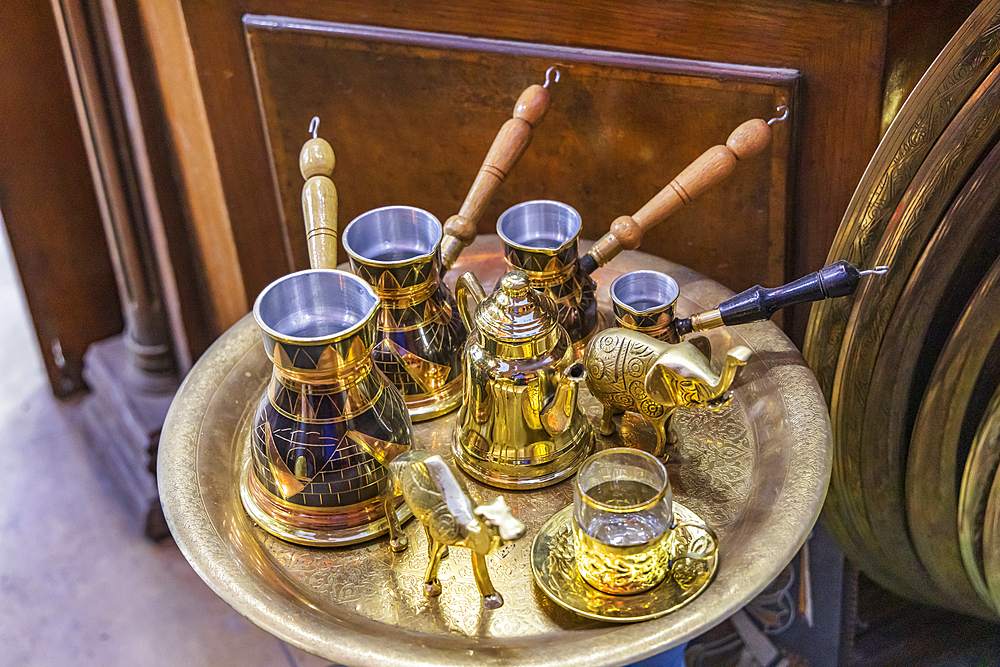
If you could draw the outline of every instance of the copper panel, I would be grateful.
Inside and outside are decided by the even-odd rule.
[[[306,257],[300,207],[301,178],[296,161],[312,115],[321,116],[319,134],[330,141],[338,157],[334,178],[340,198],[340,225],[367,210],[383,205],[406,204],[425,208],[443,220],[457,211],[497,130],[510,115],[516,98],[527,85],[541,83],[547,67],[560,62],[566,75],[553,88],[553,104],[525,155],[504,183],[480,225],[480,233],[492,233],[498,215],[509,206],[530,199],[557,199],[577,208],[583,217],[582,238],[598,238],[618,215],[634,212],[707,147],[721,143],[742,121],[756,117],[770,118],[779,104],[795,104],[795,70],[741,66],[274,17],[247,16],[243,18],[289,246],[302,267]],[[735,290],[759,283],[780,284],[784,279],[792,124],[776,125],[772,149],[742,165],[728,181],[647,235],[643,249],[693,267]]]

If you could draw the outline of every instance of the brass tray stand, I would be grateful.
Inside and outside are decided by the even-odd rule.
[[[421,583],[427,555],[423,532],[413,520],[404,527],[412,546],[403,554],[392,554],[384,539],[337,549],[308,548],[282,542],[255,526],[241,507],[238,482],[252,411],[270,371],[255,323],[247,316],[224,334],[197,363],[177,394],[162,432],[158,464],[159,489],[166,517],[178,546],[198,573],[232,607],[272,634],[305,650],[346,665],[622,665],[653,655],[685,642],[731,615],[759,592],[791,560],[818,517],[831,473],[831,436],[826,406],[815,380],[795,346],[770,322],[708,332],[715,353],[741,343],[755,352],[737,380],[732,403],[720,412],[679,410],[673,418],[679,441],[669,448],[667,466],[677,499],[709,523],[720,536],[719,566],[714,582],[690,604],[659,618],[626,626],[584,619],[553,604],[534,584],[530,562],[531,541],[545,520],[572,501],[572,480],[540,490],[502,493],[528,530],[526,537],[488,557],[492,579],[507,603],[494,612],[482,608],[465,549],[454,549],[439,569],[444,593],[434,600],[424,596]],[[667,271],[682,287],[677,311],[682,317],[713,306],[732,292],[684,267],[638,252],[627,252],[595,273],[601,307],[609,310],[608,286],[617,275],[640,268]],[[452,282],[465,270],[473,269],[484,284],[493,284],[504,269],[496,236],[481,236],[463,254],[447,278]],[[448,453],[455,412],[414,427],[419,446]],[[471,492],[485,502],[500,492],[468,480]],[[582,398],[594,425],[601,416],[599,406],[588,394]]]

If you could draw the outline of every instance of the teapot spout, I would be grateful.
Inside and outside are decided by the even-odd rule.
[[[542,409],[541,418],[544,429],[551,435],[562,433],[570,424],[578,408],[577,403],[580,385],[587,375],[584,366],[581,362],[576,362],[568,367],[561,373],[556,376],[556,388],[552,400]]]

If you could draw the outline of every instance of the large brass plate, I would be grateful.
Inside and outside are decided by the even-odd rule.
[[[948,169],[939,170],[937,176],[925,170],[922,180],[931,191],[923,192],[912,186],[928,155],[962,108],[1000,60],[1000,0],[986,0],[958,31],[921,80],[889,128],[857,188],[832,245],[828,261],[845,259],[865,269],[875,265],[880,255],[894,257],[907,226],[898,223],[909,206],[911,219],[924,213],[911,204],[922,199],[940,211],[948,199],[947,189],[955,184]],[[839,414],[834,475],[824,512],[825,522],[851,560],[882,585],[919,600],[933,602],[936,598],[925,574],[914,564],[912,556],[904,557],[902,572],[881,543],[881,537],[869,522],[869,508],[862,497],[859,465],[863,463],[856,445],[849,451],[839,424],[862,423],[864,400],[847,400],[854,407],[842,408],[846,400],[839,393],[854,380],[845,375],[842,362],[856,364],[857,360],[843,350],[851,344],[844,335],[866,334],[867,323],[875,322],[872,332],[877,338],[894,307],[900,289],[898,280],[906,281],[913,266],[912,258],[890,267],[890,276],[895,283],[883,294],[880,284],[859,291],[855,296],[815,303],[812,309],[804,348],[806,357],[826,397],[838,406]],[[884,307],[874,311],[875,319],[853,317],[857,304],[864,308],[874,293]],[[959,156],[959,171],[968,170],[969,159]],[[924,242],[919,242],[905,252],[920,252]],[[839,385],[835,388],[835,377],[840,373]]]
[[[861,539],[875,547],[870,551],[880,568],[900,578],[913,593],[934,596],[936,591],[912,551],[904,548],[890,551],[884,535],[875,530],[870,516],[900,507],[897,499],[888,507],[877,503],[878,497],[868,498],[866,482],[884,471],[884,461],[864,459],[861,448],[862,434],[866,431],[865,402],[883,400],[883,396],[870,394],[872,374],[877,359],[881,353],[889,313],[893,312],[912,272],[948,205],[982,155],[992,144],[1000,119],[1000,69],[995,69],[945,130],[912,180],[875,255],[875,264],[890,266],[889,272],[879,280],[864,281],[858,288],[856,302],[844,337],[830,401],[831,421],[838,443],[835,459],[834,475],[844,490],[843,500],[853,528]]]
[[[964,568],[959,547],[958,526],[959,471],[965,468],[967,453],[962,446],[971,443],[971,432],[980,422],[985,411],[985,402],[997,385],[1000,363],[995,351],[1000,348],[1000,318],[996,314],[1000,301],[1000,259],[998,259],[970,300],[937,361],[914,426],[906,468],[906,498],[910,532],[921,561],[939,588],[966,611],[990,618],[996,618],[996,610],[985,606],[979,599]]]
[[[1000,611],[1000,470],[998,470],[993,479],[985,514],[983,530],[983,558],[988,587],[994,606]]]
[[[817,518],[829,480],[831,439],[826,409],[814,379],[794,345],[770,322],[710,332],[717,364],[730,345],[747,344],[755,353],[738,378],[733,402],[720,412],[680,411],[674,416],[680,440],[670,451],[668,469],[677,500],[700,516],[719,533],[721,546],[716,580],[697,599],[673,613],[648,622],[618,626],[583,619],[549,602],[533,583],[529,559],[531,540],[548,517],[572,501],[571,481],[540,490],[502,493],[528,528],[527,536],[488,558],[493,581],[507,602],[500,610],[483,611],[464,549],[454,549],[439,571],[444,591],[436,601],[425,598],[420,585],[426,558],[424,536],[415,521],[404,527],[413,546],[401,555],[392,555],[384,540],[342,549],[313,549],[281,542],[254,526],[240,506],[237,478],[252,409],[270,371],[255,325],[247,317],[220,338],[192,370],[173,403],[161,440],[157,474],[164,510],[177,544],[205,581],[235,609],[280,638],[329,659],[350,665],[463,665],[472,664],[567,665],[621,665],[666,650],[717,624],[751,599],[789,562]],[[732,293],[686,268],[640,253],[625,253],[597,273],[599,302],[607,308],[609,282],[622,273],[644,267],[671,273],[682,287],[677,310],[684,315],[715,305]],[[480,237],[448,275],[452,282],[463,269],[473,268],[484,284],[493,284],[502,270],[498,238]],[[419,446],[447,453],[454,414],[415,426]],[[485,501],[500,492],[468,481],[472,493]],[[601,411],[587,395],[587,410],[595,424]]]
[[[907,453],[916,413],[929,382],[932,368],[980,280],[1000,253],[999,247],[982,241],[1000,236],[1000,191],[995,187],[1000,168],[1000,146],[994,146],[944,215],[909,278],[885,327],[885,333],[872,368],[863,415],[844,436],[858,438],[861,483],[868,519],[885,557],[902,571],[902,562],[924,574],[910,537],[904,495]],[[968,608],[961,593],[968,593],[967,587],[938,594],[938,598],[956,597],[959,608]],[[908,584],[927,593],[935,592],[932,582],[910,578]],[[954,506],[954,498],[937,507]],[[953,523],[946,533],[956,535]]]
[[[959,544],[964,565],[970,581],[982,600],[1000,611],[1000,606],[995,604],[989,592],[984,561],[984,523],[992,482],[1000,465],[1000,386],[994,392],[985,414],[977,430],[965,467],[960,489],[958,515]]]

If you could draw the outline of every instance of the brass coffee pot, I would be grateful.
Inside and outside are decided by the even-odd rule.
[[[463,354],[463,402],[458,417],[453,444],[454,459],[470,475],[482,482],[497,487],[529,489],[550,485],[574,473],[591,448],[592,438],[587,421],[577,404],[580,384],[585,376],[583,364],[576,362],[570,337],[558,320],[557,307],[549,297],[532,289],[527,273],[518,270],[507,273],[489,298],[472,272],[461,275],[455,287],[460,314],[470,332]],[[470,311],[468,297],[475,299],[476,307]]]

